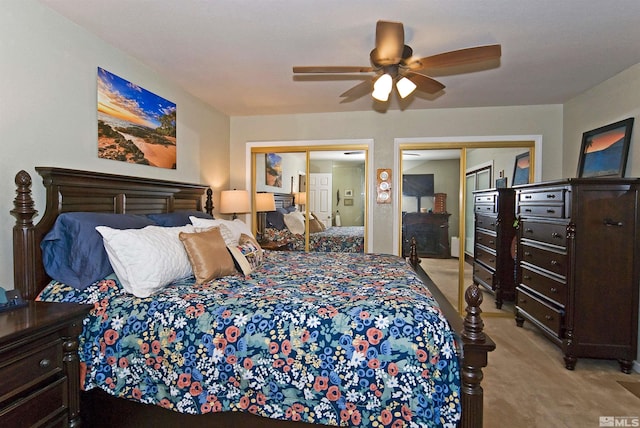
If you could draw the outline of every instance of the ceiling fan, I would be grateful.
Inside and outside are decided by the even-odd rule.
[[[370,53],[371,66],[293,66],[293,73],[331,73],[335,74],[350,73],[376,73],[372,78],[364,81],[341,94],[340,97],[357,98],[369,92],[373,89],[372,96],[379,101],[387,101],[392,90],[394,81],[400,97],[405,98],[416,90],[432,94],[441,91],[446,86],[421,71],[439,68],[459,66],[477,62],[500,59],[501,53],[501,48],[499,44],[475,47],[451,51],[421,58],[413,56],[413,49],[404,43],[404,28],[402,22],[378,21],[376,27],[376,46]]]

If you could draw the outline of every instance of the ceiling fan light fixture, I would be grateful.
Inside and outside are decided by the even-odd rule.
[[[378,78],[374,84],[374,90],[372,94],[373,98],[383,102],[388,100],[392,87],[393,81],[392,77],[388,74],[384,74]]]
[[[403,77],[396,83],[396,87],[401,98],[404,98],[411,94],[416,88],[417,87],[412,81],[405,77]]]

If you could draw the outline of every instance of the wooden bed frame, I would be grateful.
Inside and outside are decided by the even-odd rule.
[[[36,167],[46,189],[46,206],[44,214],[35,225],[33,220],[37,213],[31,193],[32,178],[25,170],[18,172],[15,179],[17,193],[11,214],[17,219],[13,230],[14,244],[14,284],[26,299],[34,299],[50,280],[44,270],[40,247],[41,240],[51,228],[60,213],[74,211],[104,212],[138,214],[170,212],[184,210],[205,210],[212,214],[213,207],[210,189],[203,185],[48,167]],[[80,409],[70,409],[71,413],[80,410],[83,419],[92,427],[190,426],[188,428],[205,427],[310,427],[310,424],[275,420],[238,412],[227,412],[202,415],[184,415],[155,406],[141,404],[113,397],[96,389],[82,394]],[[463,320],[421,268],[414,246],[409,260],[438,301],[445,315],[458,335],[458,342],[461,348],[462,415],[461,428],[482,427],[483,411],[482,368],[486,366],[488,353],[495,349],[495,344],[483,331],[480,306],[482,294],[476,285],[469,286],[465,294],[467,316]]]

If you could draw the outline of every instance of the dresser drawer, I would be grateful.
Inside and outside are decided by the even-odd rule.
[[[518,205],[517,214],[524,217],[529,216],[543,217],[554,218],[564,218],[565,216],[564,205],[531,205],[522,204]]]
[[[497,193],[481,193],[475,195],[474,200],[475,204],[483,204],[494,205],[497,199]]]
[[[554,188],[556,189],[551,189],[517,192],[517,204],[520,205],[537,204],[558,203],[563,206],[566,190],[563,188]]]
[[[489,214],[494,214],[496,211],[495,204],[475,204],[474,208],[474,212],[477,214],[484,214],[482,213]]]
[[[494,270],[496,269],[496,254],[487,248],[477,245],[475,246],[474,257],[475,261],[479,261],[483,263],[489,267]]]
[[[568,266],[567,265],[567,258],[566,254],[556,252],[530,245],[526,243],[522,243],[522,255],[521,262],[530,264],[561,276],[561,277],[566,278]]]
[[[545,274],[539,273],[525,267],[522,267],[522,285],[539,293],[563,307],[567,304],[567,287],[565,282],[553,278]]]
[[[21,349],[20,352],[13,352],[5,355],[0,362],[0,403],[14,395],[26,389],[39,382],[55,375],[63,372],[62,349],[62,342],[55,336],[50,336]]]
[[[474,262],[473,267],[473,280],[478,284],[482,285],[491,290],[495,289],[494,288],[494,272],[481,264]]]
[[[475,224],[476,228],[480,228],[489,230],[494,231],[497,229],[497,217],[493,216],[480,215],[476,215],[476,220]]]
[[[57,418],[59,423],[60,416],[67,412],[68,404],[67,377],[58,380],[46,386],[19,400],[4,408],[0,408],[0,419],[2,426],[9,427],[23,427],[40,426]]]
[[[546,327],[557,336],[560,337],[561,331],[563,313],[559,310],[551,307],[533,295],[526,292],[520,287],[517,290],[517,305],[518,309],[528,314]]]
[[[559,247],[566,248],[567,242],[567,228],[566,224],[560,223],[551,223],[523,220],[520,224],[522,231],[522,238],[534,240],[542,242]]]
[[[496,243],[497,239],[496,235],[484,232],[480,230],[476,230],[475,243],[488,247],[494,250],[496,249]]]

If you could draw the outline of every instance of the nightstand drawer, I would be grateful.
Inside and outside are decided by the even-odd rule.
[[[523,243],[522,246],[522,255],[521,262],[535,266],[566,278],[567,272],[567,254],[559,253]]]
[[[566,283],[553,278],[548,275],[539,273],[522,266],[522,284],[527,287],[543,295],[549,299],[564,307],[567,301],[567,290]]]
[[[562,312],[556,309],[551,307],[531,294],[527,293],[520,288],[517,288],[517,305],[518,309],[528,314],[546,327],[556,335],[560,337],[562,321]]]
[[[553,223],[539,222],[523,220],[520,225],[522,229],[522,238],[538,241],[565,248],[567,244],[567,225],[562,223]]]
[[[62,414],[66,412],[68,407],[67,398],[68,394],[67,389],[67,377],[58,380],[13,403],[8,407],[0,409],[0,419],[4,427],[23,427],[40,426],[48,422],[52,422]]]
[[[0,403],[39,382],[55,375],[63,372],[62,349],[62,341],[55,336],[50,336],[26,347],[21,348],[19,352],[9,354],[0,361]]]

